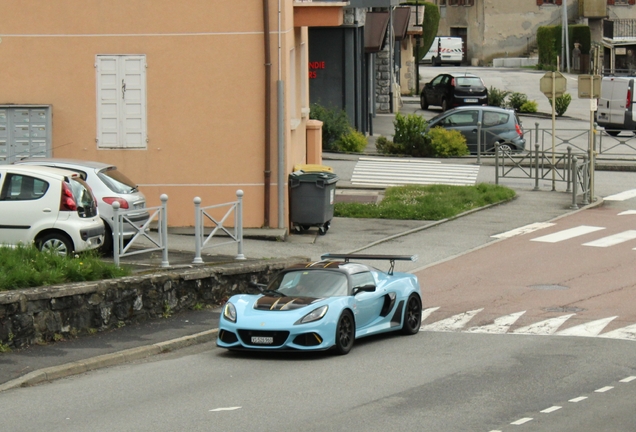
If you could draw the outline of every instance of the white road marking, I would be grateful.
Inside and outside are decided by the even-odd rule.
[[[614,388],[613,386],[607,386],[599,389],[595,390],[595,392],[602,393],[606,392]]]
[[[218,408],[210,410],[208,411],[211,412],[229,411],[236,410],[241,408],[243,407],[237,406],[239,407],[230,407]]]
[[[507,333],[511,325],[513,325],[518,319],[521,316],[526,312],[523,311],[500,317],[494,320],[493,324],[481,326],[472,327],[467,331],[477,333],[493,333],[500,334]]]
[[[542,229],[555,225],[554,223],[543,222],[539,223],[535,223],[531,224],[515,229],[502,233],[490,236],[493,238],[508,238],[529,233]]]
[[[605,229],[604,227],[598,227],[582,225],[580,226],[560,231],[544,236],[531,239],[531,241],[545,242],[550,243],[555,243],[561,241],[570,239],[579,236],[591,233],[597,231]]]
[[[631,215],[636,214],[636,210],[627,210],[617,214],[619,215],[617,216],[626,215]]]
[[[549,319],[536,323],[520,328],[511,333],[518,334],[545,335],[549,335],[555,333],[558,329],[566,320],[575,315],[576,314],[571,314]]]
[[[460,314],[451,317],[428,325],[422,326],[419,330],[430,331],[460,331],[475,315],[483,310],[483,307],[481,309],[470,311]]]
[[[580,396],[582,397],[573,398],[575,399],[570,399],[569,402],[576,403],[577,403],[586,399],[588,398],[584,396]]]
[[[626,383],[630,382],[634,380],[636,380],[636,376],[631,376],[626,378],[625,378],[619,381],[619,382]]]
[[[599,335],[604,328],[613,320],[618,317],[616,316],[607,318],[601,319],[572,327],[562,331],[557,332],[556,335],[565,336],[579,336],[588,337],[595,336]]]
[[[432,308],[428,308],[422,311],[422,316],[421,321],[422,323],[434,312],[440,308],[438,307],[434,307]]]
[[[539,412],[544,413],[550,413],[558,410],[562,408],[561,406],[552,406],[552,407],[545,409]]]
[[[521,425],[530,421],[534,419],[532,418],[522,418],[516,421],[511,423],[511,425]]]
[[[636,340],[636,324],[634,324],[602,334],[598,337],[619,339]]]
[[[636,230],[628,230],[623,232],[616,234],[604,237],[591,242],[583,243],[583,246],[602,247],[607,247],[622,243],[636,238]]]
[[[636,189],[632,189],[632,190],[623,191],[623,192],[606,197],[602,198],[607,201],[623,201],[636,197]]]

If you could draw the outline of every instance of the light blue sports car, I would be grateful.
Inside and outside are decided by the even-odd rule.
[[[333,349],[340,354],[347,354],[351,349],[356,338],[382,333],[396,331],[409,335],[417,334],[421,325],[422,307],[421,291],[416,276],[410,274],[392,272],[396,260],[416,260],[417,256],[404,256],[349,254],[328,254],[322,256],[323,261],[292,266],[282,271],[267,285],[256,285],[261,292],[257,294],[244,294],[232,296],[223,307],[219,325],[217,346],[228,349],[309,351]],[[350,259],[365,260],[383,260],[391,262],[387,273],[367,265],[351,262]]]

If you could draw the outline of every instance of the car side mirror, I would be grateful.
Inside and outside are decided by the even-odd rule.
[[[354,288],[354,295],[358,294],[360,292],[375,292],[376,288],[376,286],[372,284],[368,284],[366,285]]]

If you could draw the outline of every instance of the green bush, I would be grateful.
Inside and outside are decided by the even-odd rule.
[[[416,114],[410,114],[405,116],[401,113],[397,113],[394,122],[394,133],[393,142],[403,147],[406,154],[418,157],[426,157],[431,155],[430,144],[430,139],[427,134],[428,127],[426,121],[420,116]]]
[[[533,100],[528,100],[530,101],[526,101],[520,108],[519,111],[522,113],[536,113],[538,110],[538,106],[537,102]]]
[[[429,2],[419,2],[419,7],[424,7],[424,16],[422,24],[422,35],[420,48],[419,52],[415,53],[415,57],[419,62],[426,55],[432,44],[434,39],[437,35],[440,18],[440,13],[439,8],[436,4]],[[412,6],[416,4],[414,0],[409,0],[407,3]]]
[[[330,109],[317,104],[312,104],[310,108],[310,118],[322,121],[323,122],[322,131],[322,144],[323,150],[337,150],[336,143],[342,136],[348,133],[351,127],[345,110]]]
[[[555,111],[557,116],[562,116],[567,110],[572,99],[570,93],[564,93],[563,95],[556,97],[555,102]],[[548,98],[551,106],[552,104],[552,99]]]
[[[406,152],[403,146],[395,143],[387,138],[383,136],[379,136],[376,140],[376,150],[381,154],[397,154],[401,155],[406,154]]]
[[[368,143],[366,136],[360,132],[350,127],[348,133],[342,135],[334,144],[336,150],[347,153],[359,153],[363,152],[366,147]]]
[[[520,109],[524,103],[529,102],[527,97],[524,93],[516,92],[512,92],[508,97],[506,105],[510,108],[516,111],[520,111]]]
[[[562,25],[554,26],[542,26],[537,29],[537,40],[539,55],[538,61],[543,70],[555,70],[557,62],[557,56],[561,56]],[[568,25],[568,32],[569,52],[571,53],[576,42],[581,44],[581,54],[588,54],[591,46],[591,32],[589,26],[585,25]],[[566,65],[564,59],[560,60],[561,65]]]
[[[431,149],[434,157],[450,157],[461,156],[469,154],[469,151],[467,146],[465,137],[458,130],[448,130],[440,127],[436,127],[428,131],[431,142]]]
[[[510,91],[497,89],[491,86],[488,92],[488,105],[498,107],[504,107],[506,102],[506,98],[510,93]]]

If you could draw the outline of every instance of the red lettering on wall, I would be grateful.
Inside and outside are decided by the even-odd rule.
[[[315,62],[310,62],[308,63],[309,67],[309,77],[310,79],[314,79],[318,76],[316,70],[319,69],[325,69],[325,61],[313,61]]]

